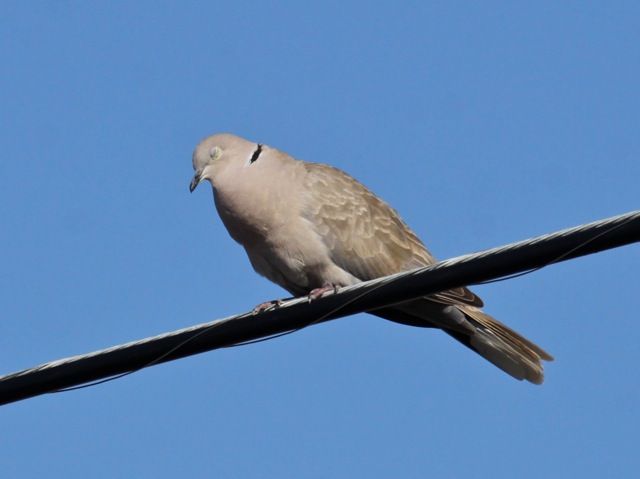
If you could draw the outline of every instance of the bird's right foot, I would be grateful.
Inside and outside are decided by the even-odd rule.
[[[253,308],[252,313],[254,315],[275,309],[281,306],[283,302],[280,300],[271,300],[273,301],[269,301],[261,303],[255,307]]]

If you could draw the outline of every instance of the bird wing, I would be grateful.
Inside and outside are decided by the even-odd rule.
[[[395,210],[360,183],[339,169],[323,164],[305,163],[307,171],[306,180],[306,200],[303,213],[329,249],[333,262],[352,275],[363,281],[434,264],[436,260],[413,231],[403,221]],[[482,307],[481,299],[466,288],[461,287],[432,295],[430,299],[446,304],[463,304]]]
[[[307,198],[303,213],[329,249],[333,262],[352,275],[363,281],[435,263],[435,259],[420,240],[401,219],[397,212],[349,175],[335,168],[319,164],[307,164]],[[370,312],[392,321],[419,326],[438,327],[516,379],[529,381],[536,384],[542,383],[544,377],[541,361],[554,359],[547,352],[522,336],[481,311],[482,300],[466,288],[458,288]]]

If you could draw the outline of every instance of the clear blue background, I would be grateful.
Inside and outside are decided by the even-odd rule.
[[[302,159],[332,163],[354,175],[396,207],[440,259],[467,253],[636,209],[640,206],[640,8],[637,2],[262,2],[3,2],[0,6],[0,360],[3,373],[240,312],[285,293],[253,273],[242,249],[230,240],[215,213],[208,185],[189,195],[192,149],[202,136],[226,130],[282,149]],[[631,477],[640,466],[637,448],[639,417],[638,246],[631,246],[558,265],[519,279],[476,288],[490,312],[554,353],[543,387],[517,382],[439,332],[405,327],[365,315],[325,324],[268,343],[205,354],[156,367],[115,382],[78,392],[39,397],[0,408],[0,474],[4,477],[356,477],[520,477]]]

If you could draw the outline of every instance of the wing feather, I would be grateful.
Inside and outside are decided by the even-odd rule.
[[[402,220],[395,210],[356,180],[339,169],[324,164],[304,163],[307,170],[306,185],[307,200],[303,209],[304,216],[322,237],[330,252],[334,262],[347,272],[363,281],[434,264],[436,260],[418,237]],[[433,300],[446,304],[463,304],[482,307],[481,299],[466,288],[458,288],[430,296]]]

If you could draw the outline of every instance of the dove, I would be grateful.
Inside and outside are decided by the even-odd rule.
[[[206,137],[195,148],[192,159],[195,173],[189,187],[192,193],[201,181],[209,181],[213,188],[215,207],[230,236],[244,248],[255,271],[294,295],[317,298],[327,291],[388,275],[434,264],[436,260],[418,237],[405,223],[394,209],[355,179],[339,169],[325,164],[301,161],[280,150],[227,133]],[[542,361],[552,361],[552,356],[535,344],[482,311],[483,301],[468,289],[461,287],[369,312],[395,322],[417,326],[439,328],[514,378],[540,385],[544,379]]]

